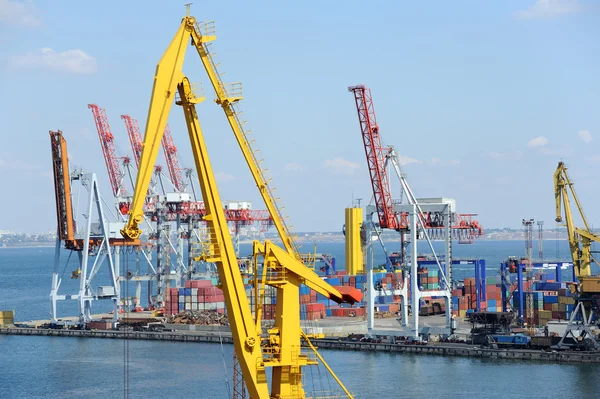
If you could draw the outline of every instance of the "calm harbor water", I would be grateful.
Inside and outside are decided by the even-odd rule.
[[[0,398],[102,398],[125,397],[135,398],[174,397],[229,398],[231,374],[232,347],[214,344],[126,341],[53,337],[32,337],[0,336]],[[451,398],[478,397],[501,398],[538,397],[549,398],[600,398],[600,383],[596,377],[597,365],[564,365],[440,357],[436,356],[332,351],[323,351],[323,355],[357,398],[438,397]],[[25,249],[0,249],[0,309],[14,309],[18,320],[47,318],[49,314],[48,297],[53,258],[53,248],[29,248]],[[494,275],[500,261],[509,255],[522,255],[523,243],[519,241],[482,241],[472,245],[455,245],[454,255],[462,257],[481,257],[487,260],[488,275]],[[336,255],[339,266],[343,265],[343,243],[319,244],[316,250]],[[76,263],[72,262],[65,268],[64,285],[74,289],[78,281],[67,278]],[[546,246],[550,258],[555,254],[555,242],[547,241]],[[76,305],[66,303],[62,307],[65,314],[73,314]],[[559,242],[559,255],[567,256],[566,242]],[[470,270],[454,271],[467,277]],[[127,363],[128,378],[124,378]],[[101,306],[93,311],[102,311]]]

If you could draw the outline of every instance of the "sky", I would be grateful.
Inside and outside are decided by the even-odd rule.
[[[545,221],[546,228],[556,226],[552,176],[558,162],[565,161],[590,224],[599,226],[600,167],[600,1],[568,0],[528,0],[428,2],[362,1],[326,2],[309,0],[301,2],[195,2],[190,11],[198,20],[215,20],[217,39],[212,46],[224,81],[243,82],[242,116],[277,190],[277,195],[294,231],[341,231],[345,210],[357,197],[368,203],[372,193],[355,104],[346,87],[363,83],[371,88],[382,138],[399,152],[409,184],[419,197],[455,197],[458,213],[475,213],[483,228],[520,227],[523,217]],[[138,1],[119,2],[43,1],[0,0],[0,139],[0,230],[35,232],[55,230],[56,220],[48,130],[62,130],[68,143],[70,162],[98,175],[102,195],[110,201],[111,191],[89,103],[94,103],[106,109],[119,156],[132,155],[121,114],[130,114],[144,127],[156,64],[185,16],[184,2]],[[220,107],[212,102],[212,89],[196,54],[190,48],[183,70],[192,82],[202,82],[208,100],[197,106],[222,200],[251,200],[255,209],[265,209]],[[168,119],[183,166],[194,166],[182,113],[176,106]],[[392,177],[393,197],[399,197],[400,184]],[[165,164],[161,153],[157,163]]]

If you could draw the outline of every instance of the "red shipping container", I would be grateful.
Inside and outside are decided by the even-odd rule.
[[[305,304],[305,303],[309,303],[311,302],[311,298],[310,294],[303,294],[301,295],[300,296],[300,303]]]
[[[198,290],[198,294],[217,295],[223,295],[223,291],[220,289],[216,287],[199,287]]]
[[[200,296],[199,294],[198,298],[198,302],[201,303],[207,303],[222,302],[226,301],[224,295],[206,295]]]
[[[307,312],[311,312],[325,310],[325,304],[323,303],[308,303],[307,305],[306,303],[306,308]]]
[[[212,281],[210,280],[187,280],[185,284],[185,288],[195,288],[212,287]]]

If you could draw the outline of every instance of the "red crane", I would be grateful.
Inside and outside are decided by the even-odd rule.
[[[123,183],[123,176],[124,176],[119,167],[119,157],[117,157],[114,142],[114,137],[111,131],[105,109],[102,108],[95,104],[88,104],[88,106],[92,111],[100,140],[102,151],[104,156],[113,193],[116,198],[124,197],[128,194]],[[129,158],[123,157],[124,163],[129,163]]]
[[[394,211],[394,207],[388,178],[385,168],[385,159],[388,149],[382,146],[370,89],[363,85],[349,87],[348,90],[354,94],[364,145],[374,196],[374,200],[378,215],[381,229],[392,229],[397,230],[401,227],[397,217]]]
[[[121,118],[125,121],[126,128],[133,153],[136,166],[139,170],[139,165],[141,157],[143,145],[142,137],[137,119],[133,118],[128,115],[121,115]],[[162,172],[162,165],[155,165],[155,172],[159,174]],[[151,187],[150,191],[152,191],[155,184],[155,180],[151,180]]]
[[[174,143],[171,133],[169,125],[166,125],[162,139],[162,145],[172,183],[177,191],[183,192],[185,188],[182,172],[184,169],[180,168],[177,156],[177,149]]]
[[[370,89],[363,85],[358,85],[347,88],[354,96],[357,110],[369,169],[376,207],[381,229],[408,230],[410,227],[409,214],[404,212],[398,214],[394,210],[394,204],[391,194],[388,175],[385,169],[385,160],[391,149],[382,146]],[[483,230],[477,221],[472,218],[476,214],[456,214],[456,222],[450,226],[452,237],[462,243],[473,243],[476,237],[483,235]],[[438,214],[425,213],[420,216],[424,228],[428,229],[429,234],[436,239],[443,239],[443,217]]]
[[[135,162],[137,167],[139,168],[143,145],[143,140],[140,131],[137,119],[132,118],[128,115],[121,115],[121,118],[124,120],[129,138],[134,157]]]

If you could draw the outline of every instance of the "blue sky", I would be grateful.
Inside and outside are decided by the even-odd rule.
[[[355,109],[348,85],[365,84],[372,89],[382,137],[401,154],[409,182],[419,197],[456,197],[458,213],[476,213],[484,227],[519,227],[522,217],[545,221],[547,227],[554,227],[553,172],[559,159],[565,161],[591,224],[600,225],[600,211],[595,202],[600,193],[599,165],[600,119],[600,2],[579,0],[525,0],[521,1],[387,2],[263,2],[195,3],[191,13],[199,19],[217,21],[216,58],[226,81],[243,81],[245,100],[240,104],[286,211],[296,231],[339,231],[343,223],[343,208],[350,205],[353,197],[371,198],[371,188]],[[102,192],[108,199],[111,190],[88,102],[106,108],[121,155],[132,154],[120,114],[131,114],[144,126],[155,66],[185,13],[184,3],[148,1],[61,2],[0,0],[0,118],[2,122],[0,154],[1,214],[0,229],[35,232],[56,228],[48,130],[62,129],[67,139],[71,161],[99,175]],[[198,108],[223,199],[252,200],[256,209],[264,208],[220,107],[208,100]],[[181,110],[174,108],[169,122],[184,165],[193,166]],[[196,55],[189,50],[184,70],[192,82],[201,81],[210,97],[208,81]],[[398,182],[391,180],[397,197]]]

